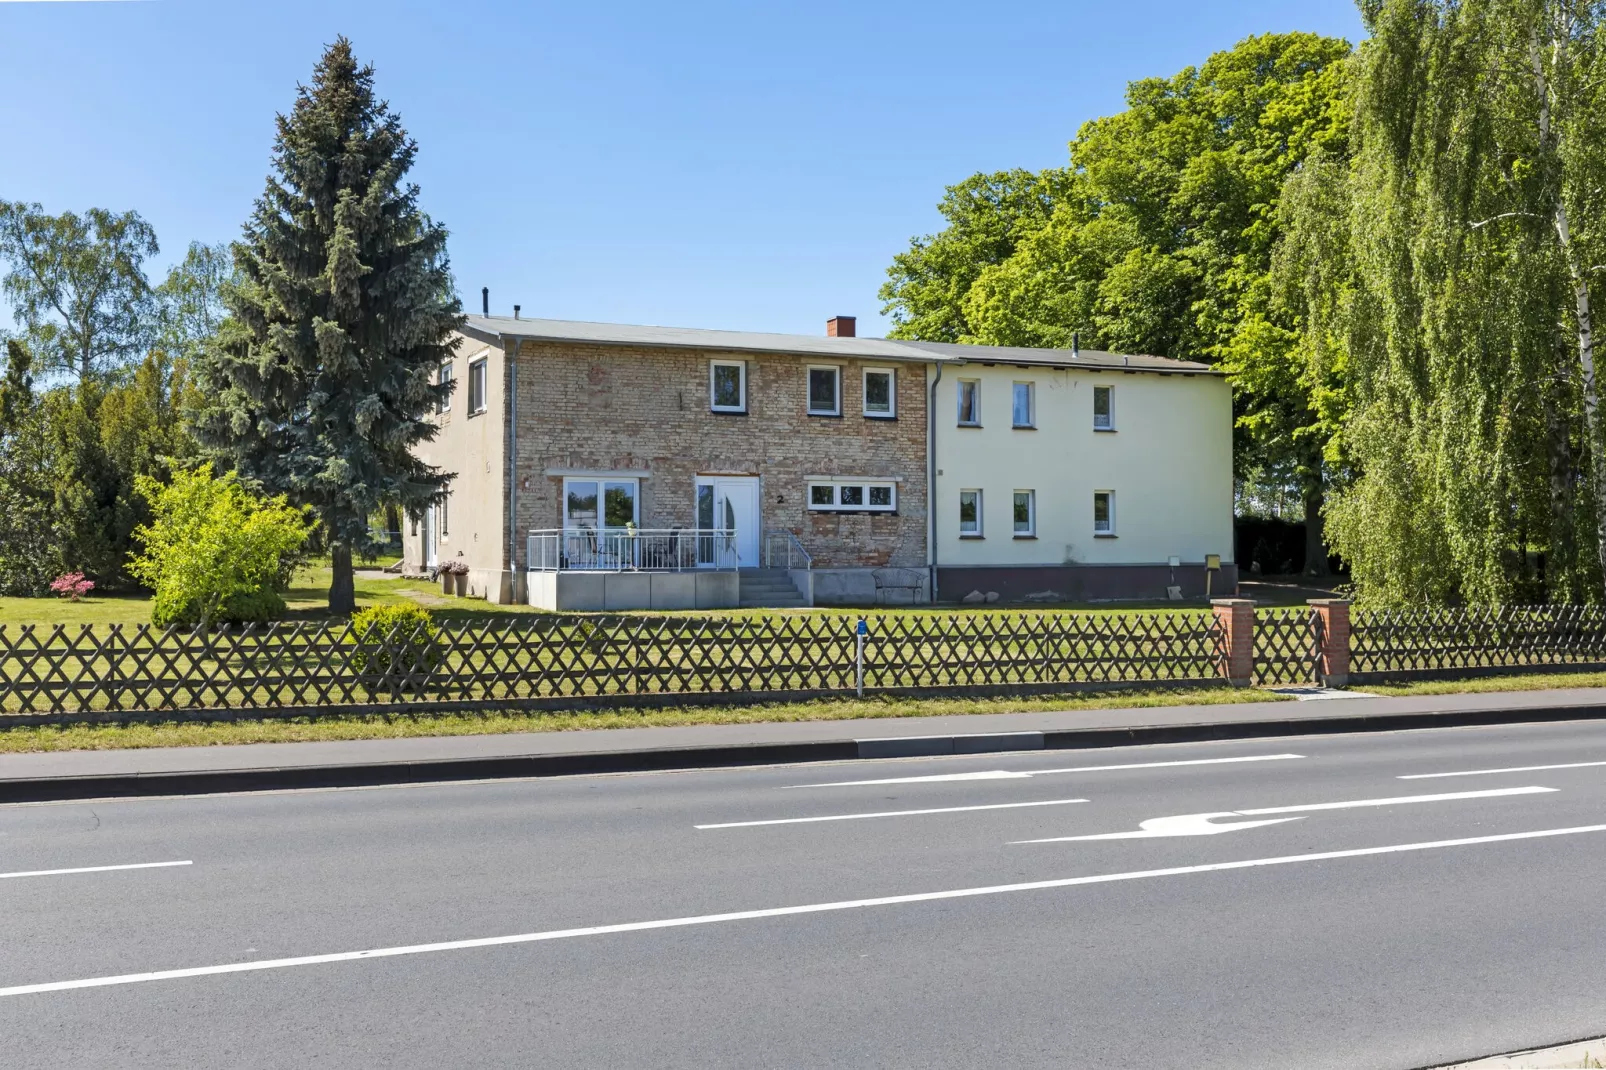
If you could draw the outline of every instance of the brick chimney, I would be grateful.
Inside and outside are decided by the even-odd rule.
[[[841,337],[850,338],[856,336],[856,318],[852,316],[835,316],[828,320],[826,326],[826,332],[828,337]]]

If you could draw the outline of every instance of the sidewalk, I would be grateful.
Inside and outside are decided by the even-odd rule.
[[[170,794],[637,771],[1035,749],[1055,749],[1325,733],[1606,718],[1606,691],[1585,688],[1438,696],[1332,698],[1328,700],[1103,710],[698,726],[128,750],[44,752],[0,755],[0,802],[158,794]]]

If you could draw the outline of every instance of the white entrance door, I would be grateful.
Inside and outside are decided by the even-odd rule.
[[[427,507],[424,513],[421,529],[424,552],[424,563],[426,568],[433,569],[438,565],[438,552],[436,507],[432,505]]]
[[[728,567],[733,564],[746,568],[760,566],[760,534],[759,481],[758,477],[699,477],[697,481],[697,527],[729,533],[721,536],[713,553],[700,552],[710,547],[700,547],[699,565]]]

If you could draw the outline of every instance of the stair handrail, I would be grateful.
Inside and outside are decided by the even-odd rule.
[[[812,557],[803,546],[796,534],[789,529],[777,528],[770,528],[764,530],[765,542],[764,559],[766,568],[779,567],[775,564],[776,554],[776,543],[780,542],[785,551],[785,563],[782,567],[791,570],[801,567],[806,570],[812,570]],[[801,566],[795,562],[801,561]]]

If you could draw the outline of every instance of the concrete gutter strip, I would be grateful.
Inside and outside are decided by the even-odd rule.
[[[623,773],[871,759],[920,757],[1266,738],[1289,736],[1606,719],[1606,703],[1535,704],[1532,694],[1505,705],[1470,703],[1463,709],[1389,709],[1336,716],[1329,713],[1215,721],[1198,721],[937,735],[750,741],[691,746],[644,746],[615,750],[578,750],[411,759],[398,758],[217,767],[28,775],[19,759],[46,758],[42,755],[13,755],[10,770],[0,766],[0,803],[169,795],[204,794]],[[218,766],[216,748],[196,747],[192,749],[197,763],[211,758]],[[267,750],[273,757],[296,752]],[[71,754],[57,754],[52,760],[71,759]],[[107,752],[82,752],[104,757]]]
[[[1434,1070],[1540,1070],[1544,1068],[1558,1068],[1600,1066],[1606,1063],[1606,1037],[1546,1048],[1527,1050],[1434,1068]]]

